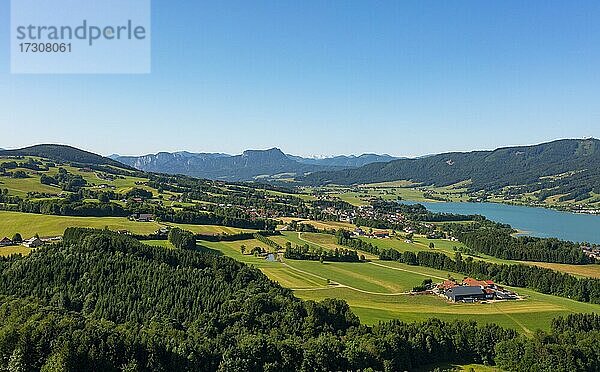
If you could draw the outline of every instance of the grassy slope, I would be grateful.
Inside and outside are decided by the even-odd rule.
[[[151,234],[162,226],[156,222],[135,222],[123,217],[76,217],[30,214],[15,212],[0,211],[0,235],[12,237],[14,233],[19,232],[25,238],[33,236],[37,233],[41,236],[54,236],[61,235],[67,227],[81,227],[102,228],[107,227],[112,230],[117,230],[124,229],[137,234]],[[168,224],[174,226],[202,234],[215,234],[226,233],[230,234],[249,230],[219,226],[205,225]]]
[[[28,254],[33,250],[29,248],[21,245],[16,246],[0,247],[0,257],[5,257],[14,254],[28,255]]]
[[[307,261],[285,260],[284,263],[273,262],[247,255],[242,256],[239,250],[240,245],[245,244],[248,248],[261,243],[254,240],[240,242],[201,243],[206,246],[220,251],[227,255],[260,268],[265,274],[282,285],[295,290],[295,294],[304,299],[320,300],[334,297],[346,300],[360,319],[370,325],[386,319],[420,320],[432,317],[446,319],[470,319],[482,322],[492,322],[527,333],[539,328],[547,330],[553,317],[573,312],[600,312],[600,305],[586,304],[559,297],[540,294],[534,291],[519,288],[515,290],[520,294],[528,296],[527,300],[486,304],[452,304],[440,298],[432,296],[413,296],[399,293],[409,290],[429,277],[438,282],[450,274],[461,279],[461,274],[450,273],[423,267],[411,266],[400,263],[375,260],[370,263],[323,263]],[[300,242],[297,233],[290,232],[277,239],[280,244],[287,240],[296,244]],[[300,235],[305,239],[320,242],[328,238],[304,233]],[[327,279],[340,284],[336,286],[327,285]]]

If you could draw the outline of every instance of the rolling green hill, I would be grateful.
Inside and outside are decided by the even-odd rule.
[[[516,192],[530,192],[544,190],[545,195],[568,195],[565,197],[584,199],[588,197],[590,192],[600,193],[600,139],[566,139],[532,146],[508,147],[490,151],[461,152],[445,153],[424,158],[396,160],[388,163],[374,163],[359,168],[327,172],[319,172],[308,175],[301,180],[305,183],[313,185],[334,184],[345,185],[404,180],[408,180],[424,185],[447,186],[470,180],[466,191],[496,191],[508,186],[521,186]]]
[[[134,168],[132,168],[115,160],[108,158],[83,150],[71,146],[55,144],[41,144],[19,149],[9,150],[0,150],[0,156],[32,156],[50,159],[50,160],[62,162],[73,162],[81,164],[94,165],[108,165],[134,170]]]

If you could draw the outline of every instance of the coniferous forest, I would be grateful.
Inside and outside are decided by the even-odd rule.
[[[326,300],[320,303],[300,301],[290,291],[269,280],[259,271],[231,259],[204,252],[179,249],[170,250],[144,245],[131,238],[106,231],[82,229],[68,229],[61,244],[50,246],[27,257],[14,256],[0,261],[0,367],[4,370],[85,370],[89,371],[182,370],[260,371],[303,370],[355,370],[369,368],[392,371],[409,369],[421,364],[454,360],[493,363],[495,343],[516,337],[515,332],[492,325],[478,326],[473,322],[446,322],[431,320],[424,323],[388,322],[372,328],[361,325],[344,301]]]

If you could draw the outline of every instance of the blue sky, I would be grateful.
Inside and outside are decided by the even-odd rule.
[[[238,153],[245,149],[279,147],[289,153],[304,155],[343,154],[373,152],[412,156],[454,150],[492,149],[500,146],[537,143],[556,138],[600,136],[600,2],[596,1],[247,1],[152,1],[152,73],[148,75],[10,75],[8,0],[0,3],[0,147],[16,147],[38,143],[65,143],[100,153],[138,154],[178,150]]]

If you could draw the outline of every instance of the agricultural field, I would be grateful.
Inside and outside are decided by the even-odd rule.
[[[343,263],[291,260],[285,259],[281,262],[273,262],[257,257],[241,254],[239,245],[244,244],[248,247],[263,246],[260,242],[253,240],[240,242],[199,242],[199,244],[256,267],[273,280],[288,288],[293,289],[297,297],[309,300],[321,300],[327,298],[339,298],[347,301],[355,313],[367,324],[375,324],[381,320],[397,319],[413,321],[434,317],[446,320],[457,319],[475,320],[484,323],[496,323],[502,326],[512,328],[524,333],[530,333],[538,329],[549,329],[551,319],[557,316],[575,312],[600,312],[600,305],[587,304],[555,296],[541,294],[531,290],[519,288],[512,288],[526,300],[475,304],[454,304],[436,296],[407,294],[411,289],[426,279],[431,279],[435,282],[442,281],[450,275],[456,278],[463,278],[460,274],[446,272],[429,268],[373,259],[366,263]],[[314,245],[331,248],[332,241],[323,234],[286,232],[283,236],[271,238],[283,246],[287,240],[294,244],[303,244],[307,242]],[[380,239],[382,243],[392,239]]]
[[[77,217],[31,214],[16,212],[0,211],[0,235],[11,237],[18,231],[25,239],[37,234],[43,237],[61,235],[67,227],[82,227],[97,228],[101,229],[107,227],[111,230],[127,230],[135,234],[141,234],[145,235],[153,233],[160,228],[166,225],[177,227],[191,231],[198,234],[214,235],[219,234],[233,234],[250,230],[220,226],[208,225],[162,224],[155,222],[139,222],[131,221],[124,217]]]
[[[292,221],[299,221],[300,224],[308,224],[313,226],[318,229],[323,230],[329,230],[334,229],[336,230],[342,228],[350,231],[354,230],[356,226],[352,224],[347,222],[329,221],[323,221],[305,220],[297,218],[289,217],[282,217],[284,218],[279,218],[284,224],[288,224]]]
[[[0,257],[5,257],[9,256],[13,254],[20,254],[24,256],[29,255],[32,251],[32,249],[21,245],[18,245],[14,246],[0,247]]]
[[[405,200],[419,202],[435,202],[441,199],[451,201],[467,201],[469,197],[466,188],[469,182],[465,181],[452,185],[442,187],[428,186],[422,186],[408,181],[403,180],[397,181],[359,185],[354,187],[330,186],[319,188],[318,191],[323,192],[329,195],[338,197],[342,200],[356,206],[368,205],[371,198],[380,198],[391,201],[398,200]]]
[[[456,253],[453,247],[462,248],[466,247],[462,243],[443,239],[428,239],[422,236],[415,236],[412,243],[407,243],[401,238],[393,238],[381,239],[362,237],[360,239],[368,242],[380,248],[387,249],[395,249],[400,252],[411,251],[416,253],[420,251],[432,251],[445,254],[453,258]],[[462,253],[463,257],[472,257],[476,259],[499,264],[518,264],[518,263],[548,268],[553,270],[570,274],[580,277],[600,278],[600,265],[596,264],[580,265],[539,262],[525,261],[515,261],[502,259],[483,254],[478,254],[477,257]],[[434,243],[434,249],[429,248],[429,243]]]

